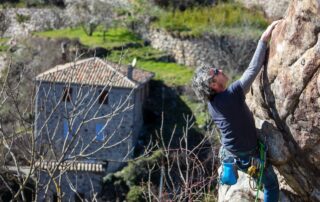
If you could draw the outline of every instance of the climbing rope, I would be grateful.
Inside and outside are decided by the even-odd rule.
[[[256,193],[255,202],[257,202],[259,192],[261,189],[262,180],[263,174],[265,168],[266,162],[266,149],[265,145],[261,142],[259,140],[259,159],[255,158],[252,158],[251,161],[251,165],[248,169],[249,179],[249,185],[252,190],[256,191]],[[254,185],[256,184],[257,186],[255,187]],[[257,182],[256,180],[257,178]]]
[[[257,202],[259,192],[261,188],[262,179],[266,161],[266,152],[265,145],[263,143],[259,142],[260,159],[261,162],[260,163],[259,169],[260,169],[259,173],[259,177],[257,189],[255,200],[255,202]]]

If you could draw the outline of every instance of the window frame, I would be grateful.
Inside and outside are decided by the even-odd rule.
[[[72,91],[73,91],[72,87],[65,87],[63,88],[63,92],[62,101],[65,102],[71,102],[72,96]]]

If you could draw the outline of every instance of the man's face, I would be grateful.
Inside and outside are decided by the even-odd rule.
[[[210,88],[216,92],[217,93],[223,92],[226,89],[229,78],[225,75],[221,69],[211,68],[209,71],[209,73],[212,78],[212,80],[210,84]]]

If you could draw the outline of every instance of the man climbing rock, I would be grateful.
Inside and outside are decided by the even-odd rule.
[[[229,163],[233,163],[240,170],[247,173],[250,166],[249,171],[254,172],[254,168],[259,168],[255,162],[260,162],[260,165],[264,164],[264,159],[259,154],[258,139],[253,116],[248,107],[245,101],[245,96],[264,63],[266,51],[273,29],[280,21],[275,21],[265,30],[260,39],[253,57],[248,67],[239,80],[232,83],[227,87],[228,77],[222,70],[217,68],[204,66],[197,68],[192,81],[192,86],[199,99],[207,102],[210,115],[221,133],[221,140],[222,146],[220,150],[220,157],[223,162],[229,161]],[[263,185],[264,191],[264,202],[273,202],[278,201],[279,193],[279,187],[278,180],[271,165],[266,163],[266,166],[260,167],[261,172],[253,173],[258,185],[260,180]],[[229,172],[227,177],[230,177]]]

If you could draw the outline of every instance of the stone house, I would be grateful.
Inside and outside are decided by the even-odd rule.
[[[37,76],[35,80],[36,84],[35,117],[35,133],[37,152],[40,160],[36,163],[39,183],[40,191],[37,198],[38,201],[49,201],[56,200],[58,196],[57,189],[61,189],[62,201],[73,201],[83,199],[90,201],[94,200],[101,189],[102,178],[105,174],[119,170],[127,160],[131,158],[143,123],[142,109],[144,101],[149,93],[149,82],[154,74],[129,66],[128,67],[116,64],[95,57],[57,66]]]

